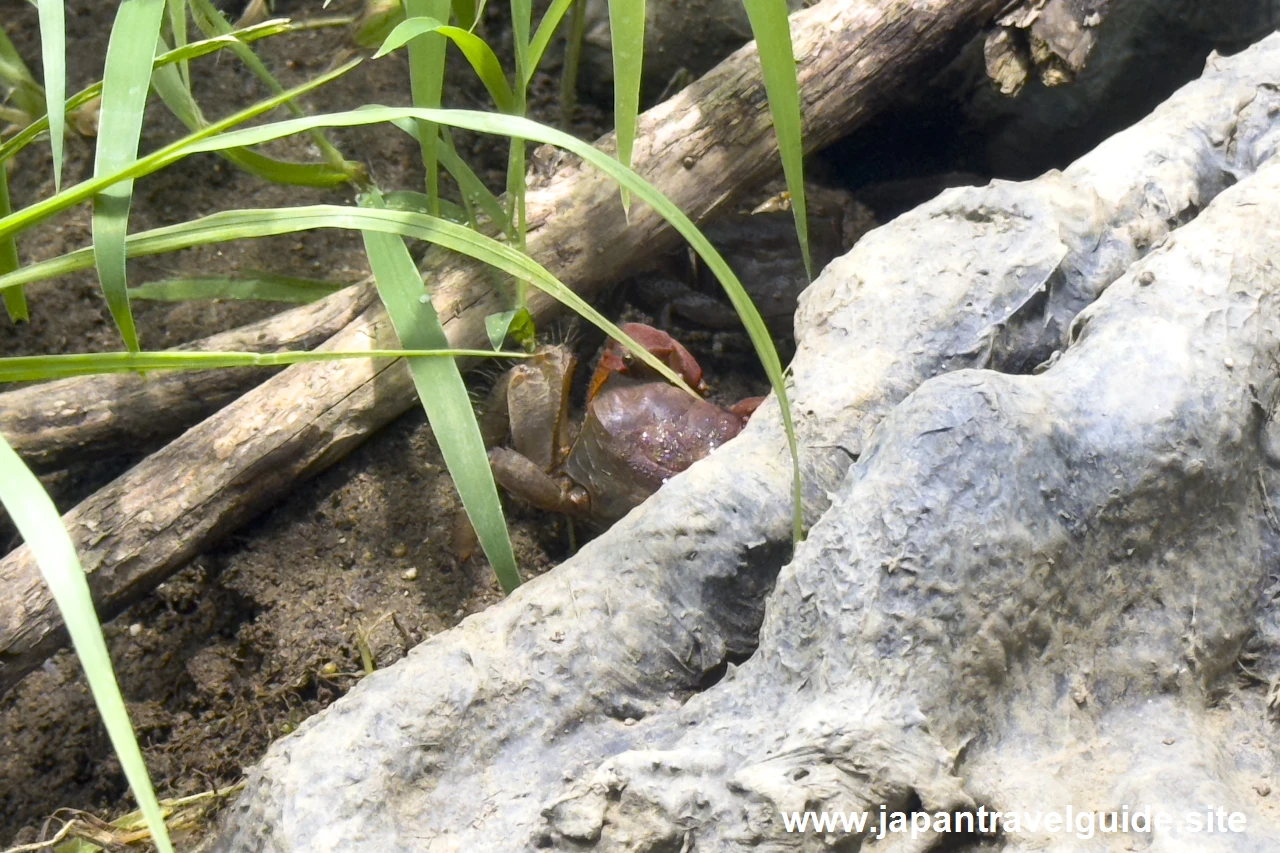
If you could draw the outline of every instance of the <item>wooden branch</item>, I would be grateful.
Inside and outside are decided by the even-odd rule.
[[[331,464],[415,402],[408,373],[400,363],[347,361],[290,367],[192,429],[63,516],[81,554],[102,617],[110,617],[144,594],[209,544],[275,501],[298,480]],[[841,136],[935,73],[999,10],[1005,0],[826,0],[792,17],[807,148],[816,149]],[[777,172],[777,156],[755,49],[751,43],[674,98],[642,115],[634,159],[636,169],[694,219],[701,219],[739,191]],[[661,219],[644,205],[633,204],[628,224],[613,183],[578,164],[570,164],[530,186],[528,251],[555,275],[590,298],[626,273],[639,259],[672,246],[676,237]],[[0,561],[0,693],[8,689],[64,642],[63,623],[25,546]],[[486,342],[483,317],[504,307],[479,264],[438,258],[425,274],[452,346],[477,348]],[[394,345],[394,335],[379,305],[366,311],[324,348],[355,349]],[[545,319],[556,307],[539,293],[529,300],[534,316]]]
[[[984,48],[988,77],[998,82],[1002,92],[1009,95],[1016,94],[1035,73],[1044,85],[1052,87],[1069,83],[1083,70],[1096,42],[1096,33],[1115,0],[1024,0],[1005,11],[997,20],[999,26],[988,34]]]
[[[75,377],[31,386],[0,394],[0,432],[32,468],[38,471],[57,470],[87,456],[105,456],[152,446],[173,436],[217,410],[275,372],[277,368],[240,368],[230,369]],[[321,300],[292,309],[238,329],[205,338],[175,350],[264,352],[313,349],[334,335],[377,300],[373,286],[363,283],[344,289]]]

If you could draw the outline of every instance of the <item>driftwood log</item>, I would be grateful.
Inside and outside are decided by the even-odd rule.
[[[334,462],[414,402],[412,386],[402,363],[337,362],[291,367],[194,428],[80,504],[63,518],[82,558],[100,614],[108,618],[149,590],[207,545],[276,500],[292,483]],[[883,0],[871,3],[826,0],[792,18],[807,147],[822,147],[891,102],[895,93],[923,82],[980,30],[1002,4],[1001,0]],[[692,217],[698,220],[775,170],[776,150],[753,44],[749,45],[672,99],[642,115],[635,152],[636,169]],[[641,206],[625,219],[613,184],[580,164],[571,164],[530,188],[528,251],[567,284],[590,297],[623,275],[635,258],[671,247],[676,236],[654,212]],[[64,642],[61,619],[25,546],[0,561],[0,693],[8,689]],[[459,348],[484,346],[483,318],[502,307],[482,268],[451,259],[437,262],[424,273],[451,343]],[[346,350],[392,346],[394,336],[381,306],[370,308],[325,347]],[[535,295],[529,307],[540,318],[555,309],[548,299]]]
[[[986,814],[983,832],[945,832],[931,816],[920,837],[891,836],[872,850],[1036,850],[1249,853],[1273,850],[1280,823],[1270,797],[1280,765],[1268,704],[1280,679],[1280,525],[1273,510],[1280,483],[1275,414],[1280,408],[1280,273],[1274,236],[1280,228],[1280,35],[1232,59],[1214,58],[1202,79],[1068,169],[1033,181],[954,190],[870,233],[817,279],[800,305],[793,375],[811,533],[789,563],[789,470],[777,409],[767,403],[741,435],[686,472],[568,562],[415,649],[272,747],[210,846],[213,851],[709,851],[861,849],[887,811]],[[989,823],[989,813],[1067,810],[1166,813],[1174,822],[1107,832]],[[827,810],[871,817],[859,827],[788,832],[788,815]],[[1205,833],[1205,806],[1241,816],[1237,830]]]
[[[276,371],[270,368],[245,368],[241,369],[161,372],[143,377],[135,374],[78,377],[35,385],[0,394],[0,433],[35,471],[63,469],[84,458],[136,451],[166,440],[219,409]],[[239,329],[217,334],[175,349],[232,352],[269,352],[313,349],[343,329],[377,300],[376,290],[369,284],[362,283]]]

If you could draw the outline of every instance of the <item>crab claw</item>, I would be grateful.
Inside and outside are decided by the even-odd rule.
[[[747,397],[728,407],[728,411],[740,417],[745,424],[764,401],[766,398],[762,396]]]
[[[665,363],[691,387],[699,393],[704,393],[707,387],[703,381],[701,368],[686,348],[668,334],[649,325],[638,323],[628,323],[621,326],[623,332]],[[587,399],[593,399],[609,378],[617,372],[638,379],[657,378],[652,370],[639,361],[618,342],[611,339],[604,349],[588,386]]]

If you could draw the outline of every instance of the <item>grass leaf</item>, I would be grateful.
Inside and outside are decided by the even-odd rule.
[[[813,272],[808,235],[806,202],[804,193],[802,125],[795,60],[790,35],[787,0],[743,0],[758,47],[763,76],[796,226],[797,234],[807,274],[812,280]]]
[[[114,674],[86,578],[71,540],[52,501],[39,482],[5,440],[0,436],[0,500],[30,549],[59,609],[87,679],[115,752],[160,853],[172,853],[173,848],[122,698]]]
[[[327,188],[349,183],[352,174],[340,158],[336,166],[331,163],[295,163],[279,160],[248,149],[230,149],[218,153],[225,159],[244,171],[276,184]],[[150,84],[172,113],[192,132],[199,132],[209,124],[189,88],[173,65],[156,63]],[[214,37],[225,45],[240,42],[227,36]]]
[[[69,188],[0,219],[0,237],[17,233],[91,197],[113,184],[152,173],[195,152],[189,146],[269,111],[289,100],[323,85],[346,73],[358,65],[361,60],[355,59],[279,95],[268,98],[142,157],[127,167],[110,175],[98,176]],[[216,152],[242,146],[224,146],[215,144],[210,150]]]
[[[223,299],[267,301],[302,304],[317,300],[345,288],[348,284],[261,273],[247,277],[218,276],[177,278],[149,282],[129,289],[131,299],[172,302],[177,301]]]
[[[169,51],[156,57],[152,70],[174,63],[179,63],[223,49],[234,41],[250,42],[273,35],[295,31],[295,26],[283,20],[272,20],[238,32],[231,36],[214,38],[190,43],[186,46]],[[7,160],[38,137],[40,133],[49,129],[48,116],[44,115],[10,139],[0,145],[0,162]],[[101,83],[97,82],[75,94],[65,103],[65,111],[69,113],[97,97],[101,91]]]
[[[136,160],[145,107],[165,0],[124,0],[117,12],[108,44],[94,173],[97,178],[118,171]],[[127,348],[137,352],[139,345],[128,299],[124,245],[133,186],[132,180],[125,180],[106,188],[95,198],[92,229],[96,264],[105,300]]]
[[[46,106],[45,94],[2,27],[0,27],[0,84],[6,84],[10,90],[5,97],[0,97],[0,104],[7,102],[14,105],[29,121],[33,121],[45,112]],[[0,87],[0,95],[4,95],[4,87]]]
[[[194,19],[208,38],[233,36],[235,29],[208,0],[189,0]],[[281,95],[285,90],[247,44],[238,40],[233,40],[227,46],[274,95]],[[360,168],[356,163],[348,163],[321,131],[317,130],[310,135],[329,165],[337,171],[352,175]],[[293,99],[284,102],[284,106],[294,115],[299,117],[305,114],[301,107]],[[189,81],[186,88],[190,90]]]
[[[522,83],[527,88],[529,83],[564,16],[575,0],[553,0],[550,6],[537,27],[529,49],[526,72],[527,76]]]
[[[624,165],[630,168],[639,110],[639,97],[642,73],[645,30],[645,0],[608,0],[614,76],[615,126],[618,159]],[[630,205],[625,187],[621,192],[624,209]]]
[[[378,58],[406,44],[411,44],[417,38],[434,33],[452,40],[465,56],[500,111],[509,113],[514,109],[515,97],[495,53],[482,39],[467,30],[443,24],[438,20],[428,17],[411,17],[396,27],[374,56]]]
[[[64,139],[66,118],[63,106],[66,91],[65,36],[63,0],[38,0],[37,4],[40,30],[45,95],[55,187],[55,192],[61,189],[61,174],[64,156]]]
[[[443,34],[427,31],[410,40],[407,48],[410,70],[411,99],[415,106],[435,108],[440,106],[443,87],[447,42]],[[432,122],[415,122],[415,132],[423,165],[429,202],[428,213],[439,214],[438,128]],[[404,0],[407,23],[414,21],[437,23],[442,20],[447,21],[450,8],[449,0]]]
[[[492,222],[496,224],[510,236],[512,232],[512,224],[497,197],[488,189],[471,168],[457,153],[448,129],[441,129],[440,146],[436,149],[440,164],[448,171],[458,185],[466,205],[480,207]],[[416,136],[415,124],[411,119],[393,119],[392,124],[411,136]]]
[[[187,28],[187,5],[186,0],[166,0],[170,35],[176,48],[184,48],[189,42]],[[185,58],[179,62],[179,72],[186,88],[190,90],[190,81],[189,62]]]
[[[221,369],[245,367],[275,367],[307,362],[378,358],[527,358],[528,353],[457,349],[429,350],[281,351],[272,353],[184,351],[84,353],[0,358],[0,383],[26,381],[44,381],[75,376],[119,373]]]
[[[477,20],[478,9],[475,0],[451,0],[451,9],[454,19],[458,25],[470,31],[474,30]]]
[[[23,290],[19,288],[9,288],[0,292],[7,314],[12,322],[23,322],[29,320],[29,313]],[[0,238],[0,276],[19,269],[19,260],[15,239],[11,236]],[[0,218],[11,213],[7,176],[7,171],[0,161]]]
[[[510,593],[521,583],[486,449],[472,406],[468,390],[455,361],[442,359],[418,359],[409,364],[416,389],[445,462],[481,546],[505,592]],[[366,250],[379,292],[403,347],[424,349],[448,348],[448,341],[421,276],[401,237],[373,230],[363,231]],[[365,195],[361,204],[377,209],[383,203],[375,190]]]

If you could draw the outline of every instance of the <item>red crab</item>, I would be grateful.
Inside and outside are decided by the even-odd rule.
[[[617,520],[649,496],[670,477],[682,471],[737,434],[761,398],[748,399],[726,410],[671,385],[612,340],[605,348],[589,384],[584,423],[571,435],[568,414],[568,397],[576,360],[564,347],[547,347],[535,358],[508,371],[499,395],[509,421],[511,446],[491,449],[489,457],[496,481],[511,494],[538,508],[607,523]],[[649,326],[633,323],[622,326],[623,331],[671,367],[692,388],[705,392],[701,368],[687,350],[667,334]]]

